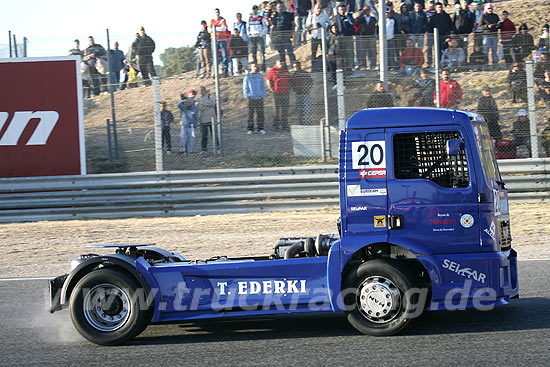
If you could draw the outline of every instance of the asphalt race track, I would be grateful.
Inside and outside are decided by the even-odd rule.
[[[45,310],[46,280],[24,280],[0,281],[0,343],[2,351],[0,365],[113,365],[130,366],[135,365],[178,366],[182,365],[221,366],[279,366],[433,365],[446,366],[450,365],[473,366],[481,365],[550,366],[550,260],[519,262],[520,298],[509,305],[486,312],[476,310],[427,312],[398,336],[379,338],[360,335],[347,322],[343,314],[323,313],[241,319],[222,319],[174,325],[150,325],[142,335],[126,345],[117,347],[103,347],[92,344],[81,338],[73,328],[67,310],[51,315]]]

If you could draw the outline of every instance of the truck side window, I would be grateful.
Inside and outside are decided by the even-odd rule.
[[[463,148],[456,157],[446,155],[446,140],[461,139],[461,134],[457,131],[442,131],[440,132],[421,132],[415,133],[397,134],[393,136],[394,156],[394,167],[396,179],[427,179],[445,188],[455,188],[468,187],[469,183],[469,177],[466,156]]]

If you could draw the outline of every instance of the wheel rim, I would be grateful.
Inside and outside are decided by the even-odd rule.
[[[93,287],[84,297],[83,307],[84,315],[88,323],[95,329],[104,332],[109,332],[117,330],[125,324],[131,315],[131,305],[127,293],[118,286],[108,283],[104,283]]]
[[[369,321],[380,324],[388,322],[392,320],[398,315],[401,308],[401,292],[391,280],[382,276],[371,276],[364,280],[358,288],[357,293],[357,303],[360,313]]]

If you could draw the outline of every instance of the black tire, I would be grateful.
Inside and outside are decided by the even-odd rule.
[[[386,336],[395,334],[402,330],[410,321],[411,316],[418,317],[424,307],[419,304],[419,292],[406,292],[414,288],[419,288],[418,281],[407,268],[397,261],[390,259],[376,259],[365,262],[351,272],[344,283],[346,291],[344,302],[347,309],[346,313],[348,321],[361,333],[376,336]]]
[[[150,319],[151,313],[147,305],[141,304],[145,297],[138,297],[137,292],[142,290],[136,280],[122,272],[113,269],[103,268],[92,272],[84,276],[77,284],[71,294],[70,301],[70,312],[72,321],[75,327],[83,337],[94,343],[102,345],[117,345],[135,337],[145,329]]]

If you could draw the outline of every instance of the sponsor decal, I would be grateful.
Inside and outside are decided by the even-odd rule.
[[[369,209],[365,206],[353,206],[355,207],[350,207],[350,211],[354,212],[355,211],[366,211]]]
[[[492,222],[490,228],[484,230],[485,233],[489,235],[492,239],[496,241],[496,236],[495,238],[496,232],[496,227],[494,223],[495,222]]]
[[[469,279],[473,279],[484,284],[487,277],[486,274],[477,271],[469,267],[464,267],[459,263],[452,261],[448,259],[444,259],[443,262],[442,267],[463,277]]]
[[[366,178],[385,177],[386,168],[385,147],[385,141],[365,141],[353,142],[351,143],[352,155],[352,169],[357,170],[364,170],[368,176],[360,176]],[[372,171],[371,175],[367,174]]]
[[[377,228],[385,228],[386,226],[386,216],[384,215],[380,215],[382,216],[374,216],[374,227]]]
[[[461,225],[465,228],[469,228],[473,226],[474,222],[474,219],[472,215],[468,214],[464,214],[463,216],[462,214],[460,221]]]
[[[238,295],[259,294],[284,294],[307,293],[306,280],[265,280],[261,281],[236,281],[237,289],[232,290],[228,286],[228,282],[217,282],[218,290],[219,295],[230,295],[236,291]]]
[[[436,217],[429,218],[429,222],[432,226],[433,233],[434,232],[451,232],[455,230],[455,228],[451,227],[439,227],[442,226],[457,225],[457,220],[453,218],[450,218],[450,214],[448,213],[438,213]]]
[[[386,169],[378,169],[374,168],[376,169],[360,169],[359,174],[360,178],[386,178]]]
[[[16,146],[22,136],[25,129],[31,120],[37,119],[38,122],[34,128],[32,134],[25,144],[26,145],[45,145],[48,139],[59,119],[59,113],[55,111],[16,111],[7,126],[7,128],[0,139],[0,146]],[[9,113],[5,112],[0,112],[0,131],[8,119]]]
[[[385,188],[379,188],[371,189],[361,188],[360,185],[347,185],[347,193],[349,197],[368,196],[386,196],[387,194],[387,189]]]

